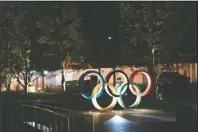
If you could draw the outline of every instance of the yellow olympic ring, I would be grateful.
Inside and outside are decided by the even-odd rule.
[[[92,94],[93,98],[92,97],[92,102],[96,109],[97,108],[99,110],[103,111],[107,111],[113,109],[117,102],[117,97],[114,97],[112,96],[113,99],[110,105],[104,108],[101,107],[98,103],[96,99],[96,95],[98,91],[102,88],[102,84],[100,84],[96,86],[93,90]],[[116,94],[117,94],[117,90],[116,89],[113,85],[109,83],[105,83],[105,87],[108,86],[110,87],[108,88],[111,88],[113,93]]]
[[[93,98],[92,97],[92,102],[95,108],[97,108],[99,110],[104,111],[108,111],[114,108],[117,102],[119,103],[119,104],[122,108],[126,108],[126,106],[124,105],[121,97],[117,97],[113,96],[108,92],[107,87],[107,86],[112,90],[113,94],[118,94],[119,92],[113,85],[109,83],[105,83],[105,91],[106,91],[108,95],[110,95],[113,99],[110,105],[104,108],[99,105],[96,99],[97,98],[96,96],[99,90],[100,91],[102,87],[102,84],[98,84],[93,90],[92,94]],[[141,100],[141,96],[137,96],[135,102],[131,105],[128,107],[134,107],[138,106]],[[137,90],[138,89],[136,85],[135,87],[136,89],[139,94],[141,92]],[[127,87],[125,85],[124,90],[125,88],[124,92],[125,91]]]

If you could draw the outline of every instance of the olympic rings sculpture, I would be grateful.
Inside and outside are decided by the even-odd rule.
[[[108,73],[105,79],[103,77],[99,72],[93,70],[89,70],[82,74],[79,79],[80,92],[83,97],[87,99],[91,99],[93,104],[95,108],[101,111],[107,111],[113,109],[117,103],[123,108],[129,108],[136,107],[140,104],[142,96],[146,96],[150,93],[152,86],[152,82],[150,74],[147,71],[143,70],[137,70],[133,72],[129,78],[128,77],[125,72],[124,72],[120,70],[115,70]],[[92,95],[88,95],[88,94],[84,92],[84,78],[88,75],[95,75],[99,78],[100,82],[93,90],[92,93]],[[141,92],[141,90],[139,86],[137,84],[133,83],[135,78],[135,76],[139,73],[143,73],[146,77],[148,81],[147,87],[146,88],[144,92]],[[100,97],[103,93],[104,91],[110,96],[113,98],[112,101],[109,106],[108,106],[104,108],[99,105],[96,99]],[[132,93],[132,94],[136,96],[136,100],[135,101],[132,105],[128,106],[125,105],[123,101],[123,96],[128,88],[129,88]],[[120,73],[124,79],[124,83],[123,83],[117,88],[111,84],[109,82],[111,76],[116,73]]]

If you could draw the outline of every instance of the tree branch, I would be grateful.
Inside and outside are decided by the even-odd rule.
[[[25,74],[26,73],[22,72],[23,78],[23,80],[26,80]]]
[[[17,80],[23,87],[24,89],[25,87],[21,82],[19,77],[15,74],[14,75],[14,76]]]
[[[157,35],[158,35],[166,28],[165,24],[164,27],[159,31],[154,33]]]
[[[40,75],[38,76],[29,82],[32,82],[40,77],[42,75]]]
[[[156,41],[160,41],[164,39],[164,36],[160,36],[162,37],[157,37],[155,41],[158,42]]]

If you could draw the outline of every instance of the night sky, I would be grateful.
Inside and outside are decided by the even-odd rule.
[[[83,11],[83,26],[85,39],[87,40],[85,46],[87,57],[92,62],[95,58],[99,61],[105,61],[104,58],[105,57],[107,61],[115,61],[111,58],[113,58],[113,56],[117,55],[118,59],[120,57],[119,55],[121,43],[120,40],[118,26],[119,21],[119,16],[118,12],[116,12],[118,9],[118,2],[85,2],[82,9]],[[107,40],[110,35],[112,38],[111,40]]]
[[[177,20],[173,23],[173,27],[171,32],[169,35],[170,37],[167,43],[169,43],[169,45],[175,45],[177,51],[184,54],[197,54],[197,15],[197,2],[175,2],[175,10],[179,10],[179,14]]]

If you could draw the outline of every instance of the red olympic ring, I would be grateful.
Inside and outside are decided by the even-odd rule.
[[[136,90],[134,86],[132,84],[131,86],[133,93],[134,94],[138,96],[146,96],[151,92],[152,86],[152,81],[151,76],[147,71],[143,70],[137,70],[135,71],[131,74],[130,79],[131,83],[133,83],[136,75],[141,72],[142,74],[143,72],[144,76],[145,74],[148,79],[148,85],[145,91],[139,94]]]

